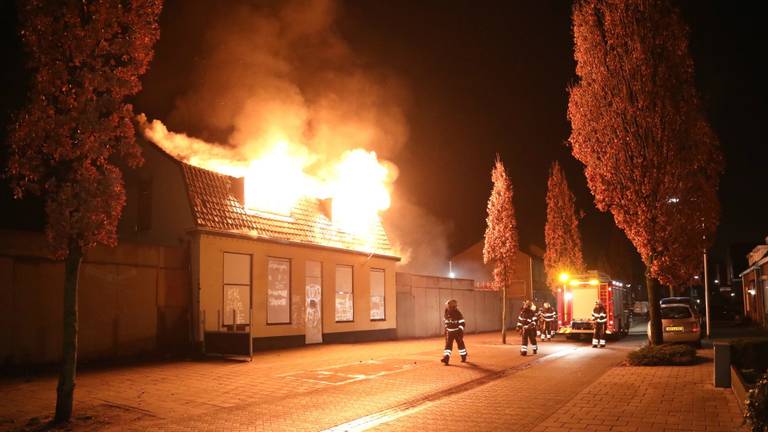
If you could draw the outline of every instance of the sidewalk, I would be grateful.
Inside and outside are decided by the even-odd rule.
[[[713,374],[712,351],[699,349],[698,354],[705,360],[693,366],[615,367],[592,384],[533,430],[537,432],[572,431],[614,431],[631,432],[654,431],[747,431],[746,427],[742,426],[742,416],[731,389],[714,388],[712,384]]]
[[[91,370],[80,370],[78,374],[74,415],[81,430],[99,430],[149,422],[159,429],[166,429],[182,423],[190,424],[189,430],[217,421],[229,411],[232,418],[242,418],[245,412],[258,416],[250,407],[270,407],[271,411],[261,418],[274,420],[274,429],[279,430],[280,421],[289,421],[303,404],[314,406],[327,405],[329,409],[318,418],[307,420],[309,425],[334,425],[365,414],[429,393],[456,386],[474,379],[533,360],[517,355],[518,344],[500,345],[498,332],[466,336],[471,362],[460,365],[457,355],[448,369],[438,361],[442,353],[443,338],[333,345],[319,345],[256,353],[252,362],[221,359],[202,361],[171,362]],[[0,379],[0,430],[13,429],[50,420],[55,404],[56,376]],[[557,348],[554,344],[542,349],[542,354]],[[514,332],[510,332],[510,342],[515,341]],[[367,401],[367,406],[361,406],[360,401]]]

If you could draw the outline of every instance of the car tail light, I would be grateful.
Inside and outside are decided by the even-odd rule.
[[[700,331],[700,327],[698,323],[694,323],[692,326],[691,331],[695,333]]]

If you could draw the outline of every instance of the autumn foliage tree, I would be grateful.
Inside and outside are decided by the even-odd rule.
[[[570,91],[568,114],[572,127],[570,142],[574,156],[584,164],[587,181],[599,209],[611,212],[616,222],[636,248],[646,266],[646,283],[648,290],[653,345],[662,342],[656,283],[676,281],[695,272],[696,264],[692,257],[701,253],[717,224],[719,211],[717,192],[722,163],[717,140],[703,114],[695,88],[693,63],[688,50],[688,30],[677,9],[665,0],[584,0],[576,3],[573,10],[573,26],[578,82]]]
[[[502,292],[502,343],[506,344],[507,302],[507,292],[510,281],[514,273],[514,263],[518,250],[518,237],[513,200],[513,188],[498,154],[492,172],[492,181],[493,185],[487,208],[487,227],[485,233],[483,255],[484,262],[493,264],[493,286]]]
[[[545,227],[545,236],[546,250],[544,256],[544,263],[548,286],[552,289],[560,285],[559,278],[560,273],[577,274],[582,273],[586,268],[583,260],[581,238],[579,232],[574,196],[569,188],[563,171],[558,163],[554,162],[551,167],[546,200],[547,204],[547,217]]]
[[[65,262],[62,364],[57,390],[55,421],[67,421],[71,418],[77,358],[77,335],[78,329],[77,292],[80,263],[85,252],[96,244],[115,245],[116,228],[125,199],[121,170],[114,163],[120,159],[133,168],[142,162],[140,149],[135,141],[132,106],[124,100],[140,90],[140,77],[148,67],[159,32],[157,21],[162,5],[161,0],[25,0],[20,2],[20,35],[26,51],[31,78],[27,105],[16,115],[9,134],[10,154],[5,173],[9,179],[15,197],[20,198],[27,194],[39,194],[44,198],[47,221],[46,234],[53,256]]]

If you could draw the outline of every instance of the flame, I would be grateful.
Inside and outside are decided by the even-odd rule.
[[[251,161],[245,176],[245,207],[252,210],[260,210],[283,215],[289,215],[299,199],[306,195],[315,195],[314,191],[316,187],[312,178],[303,172],[309,164],[310,159],[305,152],[293,151],[286,140],[278,140],[270,150],[261,157]]]
[[[391,203],[390,191],[397,174],[397,168],[389,162],[380,160],[375,152],[359,148],[344,152],[338,160],[324,162],[318,167],[323,158],[313,153],[305,146],[291,142],[280,134],[270,134],[271,144],[254,156],[244,154],[240,148],[213,144],[182,134],[170,132],[158,119],[148,123],[143,115],[138,118],[146,137],[177,158],[192,165],[234,177],[245,177],[245,206],[247,210],[288,216],[301,198],[331,199],[333,225],[361,240],[361,246],[373,249],[379,232],[380,214],[388,209]]]
[[[374,232],[379,213],[389,208],[391,203],[390,195],[387,186],[390,175],[388,168],[379,161],[375,152],[356,149],[345,153],[339,163],[334,166],[334,178],[329,182],[330,194],[332,198],[332,211],[334,223],[346,231],[361,236]]]

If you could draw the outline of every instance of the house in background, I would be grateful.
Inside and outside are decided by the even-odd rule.
[[[533,299],[539,302],[547,301],[552,302],[553,297],[546,284],[543,261],[543,250],[535,245],[522,246],[518,252],[513,272],[513,280],[508,292],[508,298],[520,300]],[[493,270],[493,265],[483,263],[483,253],[484,241],[481,240],[451,258],[451,268],[456,278],[471,279],[475,281],[476,287],[490,289]]]
[[[763,244],[755,247],[752,250],[746,257],[749,267],[738,275],[741,276],[744,307],[744,313],[745,319],[757,324],[768,327],[768,316],[765,311],[768,311],[768,244]],[[768,237],[765,242],[768,243]]]

